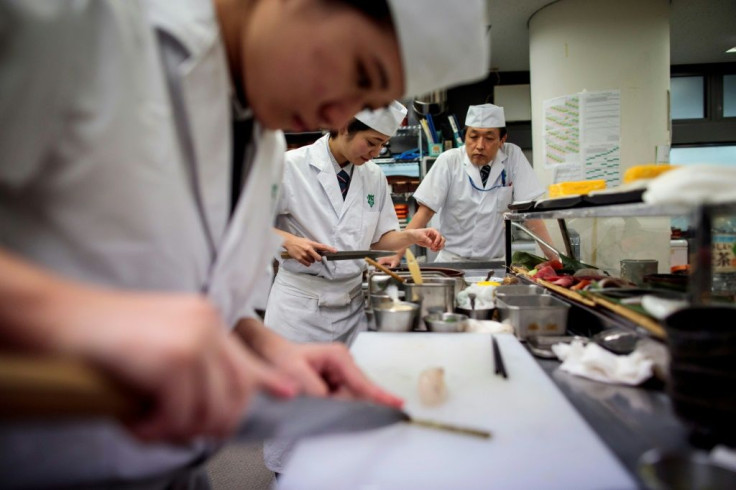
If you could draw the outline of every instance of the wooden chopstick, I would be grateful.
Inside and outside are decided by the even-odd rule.
[[[494,335],[491,335],[493,352],[494,357],[495,373],[497,375],[499,375],[508,380],[508,376],[500,350],[500,349]]]
[[[373,266],[392,277],[399,282],[403,284],[405,282],[404,278],[403,278],[394,272],[385,267],[369,257],[365,257],[365,260],[368,264]]]
[[[485,430],[467,427],[463,427],[431,420],[409,418],[408,422],[411,424],[421,426],[427,428],[452,432],[487,439],[491,437],[491,433]]]

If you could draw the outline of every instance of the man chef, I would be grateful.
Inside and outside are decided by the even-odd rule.
[[[511,202],[535,199],[542,195],[544,191],[527,159],[517,145],[506,143],[507,133],[503,108],[492,104],[469,106],[466,117],[464,146],[442,152],[413,195],[419,207],[406,229],[424,228],[435,214],[439,214],[439,229],[446,239],[446,246],[436,257],[436,262],[447,262],[471,260],[485,260],[504,256],[504,241],[503,214]],[[542,220],[531,220],[526,223],[532,231],[547,241],[552,242]],[[390,260],[397,265],[400,254]]]

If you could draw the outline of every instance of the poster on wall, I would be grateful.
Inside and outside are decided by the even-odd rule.
[[[609,187],[620,185],[620,90],[607,91],[590,92],[584,91],[576,94],[545,100],[544,105],[544,168],[553,169],[553,182],[604,179]]]

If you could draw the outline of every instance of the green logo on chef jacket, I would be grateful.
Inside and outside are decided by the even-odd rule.
[[[374,194],[368,194],[367,197],[367,201],[371,208],[372,207],[373,207],[375,202],[374,199]]]

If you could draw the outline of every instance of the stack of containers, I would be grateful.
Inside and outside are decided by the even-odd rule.
[[[404,230],[408,222],[408,204],[402,203],[398,203],[393,205],[394,206],[399,223],[400,229]]]

